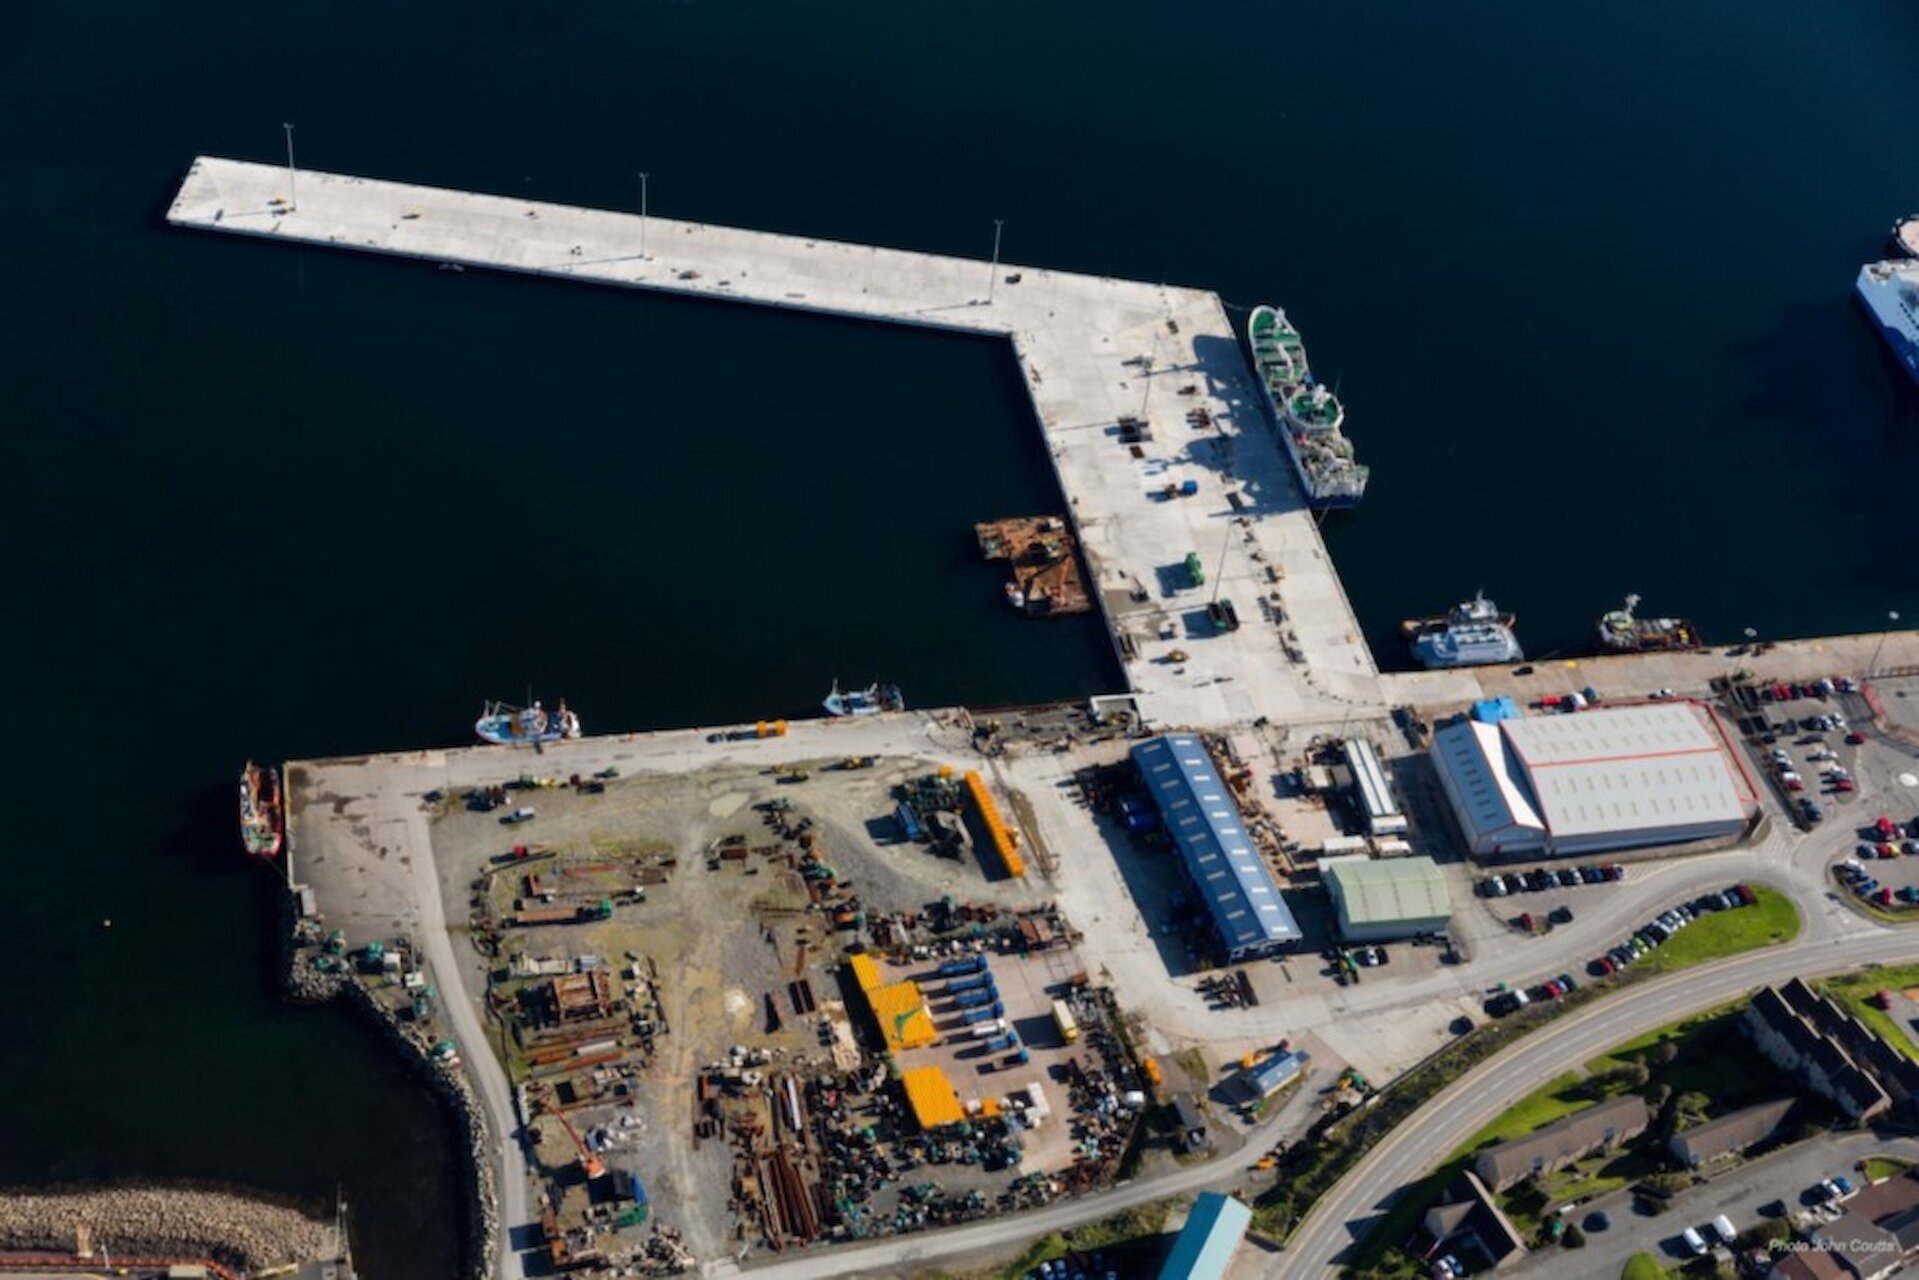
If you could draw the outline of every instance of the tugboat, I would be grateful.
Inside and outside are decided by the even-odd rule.
[[[539,701],[524,709],[496,701],[488,701],[475,725],[475,733],[482,741],[497,745],[535,745],[581,737],[580,720],[562,698],[555,713],[547,713]]]
[[[263,769],[249,759],[239,778],[239,822],[243,847],[248,856],[260,860],[271,860],[280,853],[284,838],[284,816],[278,771],[270,767]]]
[[[1639,618],[1634,615],[1641,598],[1638,594],[1628,594],[1622,609],[1611,611],[1603,615],[1596,624],[1596,636],[1599,649],[1604,653],[1626,653],[1698,649],[1703,645],[1691,620],[1672,618]]]
[[[1513,614],[1500,612],[1498,606],[1478,591],[1472,599],[1453,606],[1444,617],[1403,621],[1400,630],[1410,643],[1413,656],[1427,669],[1522,662],[1525,657],[1512,629],[1516,620]]]
[[[864,690],[842,691],[835,679],[831,691],[822,704],[828,715],[836,717],[857,717],[904,710],[903,696],[897,685],[873,683]]]

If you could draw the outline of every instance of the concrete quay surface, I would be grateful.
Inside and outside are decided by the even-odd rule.
[[[1211,291],[1027,267],[867,246],[301,170],[293,184],[285,167],[203,157],[194,161],[166,216],[176,226],[1006,338],[1012,343],[1091,570],[1090,588],[1106,615],[1129,682],[1149,715],[1163,723],[1222,725],[1263,715],[1326,718],[1379,704],[1374,663],[1289,463],[1273,434],[1225,307]],[[1204,614],[1217,585],[1241,615],[1240,630],[1213,636]],[[1119,437],[1118,420],[1131,415],[1151,423],[1136,455]],[[1186,587],[1182,564],[1196,552],[1209,579],[1205,588]],[[1161,496],[1189,478],[1200,486],[1193,498]],[[1211,424],[1195,429],[1187,414],[1204,409]],[[1364,452],[1364,422],[1354,423]]]
[[[167,216],[177,226],[1006,338],[1012,344],[1091,571],[1091,583],[1142,711],[1154,726],[1226,728],[1266,717],[1279,724],[1343,726],[1404,704],[1438,715],[1482,696],[1508,692],[1523,702],[1592,685],[1614,700],[1666,688],[1698,694],[1713,677],[1745,667],[1779,680],[1919,667],[1919,634],[1899,633],[1783,643],[1756,657],[1725,652],[1572,659],[1467,671],[1378,674],[1314,523],[1264,416],[1226,309],[1211,292],[1006,265],[963,259],[302,171],[294,207],[285,168],[201,157],[190,170]],[[295,764],[289,872],[314,886],[331,926],[344,928],[352,945],[406,931],[418,939],[447,993],[460,963],[420,795],[510,780],[524,773],[680,773],[724,762],[771,764],[851,754],[910,755],[976,762],[963,713],[931,713],[797,725],[787,738],[711,744],[699,730],[638,734],[555,745],[541,755],[480,747]],[[1628,1035],[1653,1007],[1666,1018],[1771,972],[1906,954],[1880,930],[1821,900],[1822,867],[1839,845],[1776,833],[1757,845],[1648,868],[1578,923],[1519,957],[1493,946],[1449,972],[1334,991],[1316,987],[1235,1015],[1229,1037],[1255,1042],[1307,1031],[1350,1062],[1422,1011],[1471,1007],[1487,982],[1576,967],[1597,941],[1701,889],[1746,876],[1786,888],[1808,914],[1800,942],[1699,984],[1653,983],[1579,1024],[1600,1048]],[[995,778],[1031,799],[1032,831],[1056,861],[1059,898],[1124,1003],[1170,1042],[1221,1040],[1221,1021],[1189,983],[1175,980],[1140,931],[1137,907],[1105,846],[1090,841],[1061,784],[1094,750],[993,760]],[[1229,1160],[1050,1207],[1031,1216],[745,1268],[780,1275],[874,1273],[1101,1216],[1118,1208],[1233,1177]],[[1308,1221],[1272,1274],[1317,1275],[1343,1242],[1340,1235],[1449,1135],[1428,1107]],[[498,1139],[503,1222],[508,1233],[533,1220],[511,1096],[475,1001],[447,1000],[464,1058]],[[1500,1065],[1481,1098],[1521,1094],[1573,1049],[1563,1033]],[[1203,612],[1217,585],[1240,612],[1239,631],[1213,636]],[[1123,416],[1151,423],[1136,452],[1118,437]],[[1186,587],[1180,566],[1189,552],[1200,556],[1208,586]],[[523,1275],[521,1257],[502,1248],[499,1274]],[[1199,482],[1194,498],[1162,497],[1187,478]]]

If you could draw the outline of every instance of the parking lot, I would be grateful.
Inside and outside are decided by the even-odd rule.
[[[1843,676],[1812,682],[1738,686],[1735,696],[1740,726],[1747,734],[1759,772],[1768,779],[1798,826],[1809,829],[1841,816],[1859,795],[1855,771],[1867,735],[1852,723],[1841,702],[1856,689],[1853,681]]]
[[[1893,910],[1919,906],[1919,817],[1897,818],[1887,814],[1878,814],[1857,829],[1858,839],[1849,854],[1838,861],[1835,870],[1841,882],[1853,893],[1876,907]]]
[[[1756,1160],[1673,1198],[1665,1213],[1653,1217],[1635,1208],[1632,1191],[1622,1190],[1594,1199],[1569,1215],[1584,1229],[1589,1244],[1576,1255],[1578,1275],[1618,1275],[1633,1252],[1648,1251],[1670,1265],[1693,1257],[1683,1238],[1684,1228],[1693,1227],[1710,1241],[1714,1234],[1705,1226],[1716,1216],[1725,1215],[1739,1232],[1791,1215],[1813,1215],[1808,1192],[1821,1181],[1839,1174],[1859,1183],[1858,1162],[1868,1156],[1882,1154],[1908,1160],[1919,1158],[1919,1140],[1884,1138],[1870,1132],[1826,1134]],[[1555,1249],[1538,1250],[1508,1274],[1546,1276],[1568,1273],[1569,1255]],[[1599,1227],[1600,1213],[1610,1225]]]

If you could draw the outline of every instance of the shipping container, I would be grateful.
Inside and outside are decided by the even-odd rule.
[[[973,1038],[986,1039],[991,1038],[1004,1034],[1007,1028],[1003,1019],[996,1019],[982,1023],[972,1029]]]

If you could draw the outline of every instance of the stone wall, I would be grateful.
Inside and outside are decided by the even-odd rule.
[[[493,1275],[500,1238],[496,1168],[483,1110],[463,1070],[446,1066],[432,1057],[432,1040],[415,1024],[404,1022],[349,973],[319,971],[313,967],[314,949],[295,946],[293,922],[288,920],[285,990],[293,1000],[317,1004],[343,995],[350,1004],[364,1011],[402,1051],[437,1096],[451,1109],[460,1135],[462,1183],[468,1192],[466,1237],[463,1243],[463,1275],[470,1280],[488,1280]],[[289,915],[296,908],[288,896]]]
[[[170,1258],[205,1258],[245,1271],[335,1257],[340,1246],[332,1223],[310,1218],[296,1210],[227,1191],[160,1188],[110,1188],[81,1191],[0,1193],[0,1252],[41,1251],[67,1253],[77,1247],[79,1230],[84,1226],[95,1250],[123,1256],[141,1255]]]

